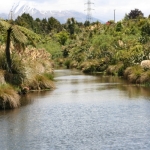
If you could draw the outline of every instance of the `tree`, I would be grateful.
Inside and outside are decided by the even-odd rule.
[[[49,33],[48,32],[47,23],[48,23],[46,18],[43,18],[41,22],[41,26],[43,31],[41,31],[45,34]]]
[[[34,21],[34,32],[38,34],[42,34],[42,29],[43,31],[41,24],[41,20],[38,18],[37,17]]]
[[[121,22],[118,22],[116,26],[116,30],[117,32],[121,32],[121,31],[123,28],[123,26]]]
[[[62,30],[62,27],[59,21],[53,17],[49,17],[51,18],[48,18],[48,25],[47,26],[49,31],[56,29],[57,33],[58,32]]]
[[[126,22],[129,18],[128,14],[125,14],[124,19]]]
[[[20,17],[19,15],[15,21],[16,23],[17,24],[24,27],[29,29],[32,30],[33,30],[33,24],[34,20],[32,16],[29,14],[23,13]]]
[[[59,43],[62,45],[65,45],[66,42],[69,37],[68,33],[66,31],[62,31],[57,34],[56,35],[57,38]]]
[[[86,27],[90,25],[90,21],[85,21],[84,24],[85,28]]]
[[[76,22],[74,18],[68,18],[67,23],[67,27],[70,34],[73,35],[75,32]]]
[[[150,22],[148,20],[141,28],[141,32],[142,36],[148,35],[149,37],[150,35]]]
[[[138,9],[134,9],[136,10],[131,10],[131,11],[126,17],[128,16],[129,19],[133,19],[142,18],[144,17],[144,14]]]
[[[39,18],[37,18],[34,20],[32,16],[29,14],[23,13],[20,17],[19,15],[15,21],[15,25],[16,24],[20,26],[22,26],[35,32],[35,33],[39,33],[38,34],[42,32],[42,27],[40,27],[41,21]]]
[[[26,28],[16,25],[14,23],[12,20],[8,22],[3,20],[0,20],[0,26],[1,30],[0,31],[6,31],[7,36],[6,43],[6,47],[5,51],[7,66],[7,70],[10,72],[12,72],[12,62],[10,50],[10,44],[11,40],[16,44],[20,46],[18,47],[24,47],[27,43],[29,39],[30,43],[30,44],[35,45],[35,40],[39,40],[40,37],[38,35],[31,31]]]

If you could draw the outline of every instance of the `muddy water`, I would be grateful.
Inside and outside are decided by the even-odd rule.
[[[116,77],[111,77],[96,75],[85,75],[77,71],[65,70],[55,70],[56,90],[51,91],[31,93],[22,99],[24,102],[22,107],[18,109],[6,111],[0,111],[0,149],[3,150],[150,150],[150,88],[137,87],[129,85],[124,81]]]

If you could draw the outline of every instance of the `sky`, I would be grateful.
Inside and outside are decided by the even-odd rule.
[[[115,14],[115,20],[118,21],[122,20],[124,17],[126,13],[127,15],[130,11],[135,9],[136,8],[142,11],[143,12],[145,17],[149,17],[148,16],[150,13],[150,8],[149,10],[150,4],[150,0],[106,0],[89,0],[91,3],[90,7],[91,9],[90,14],[91,12],[92,17],[94,17],[105,22],[109,20],[113,20],[114,18],[114,12]],[[37,8],[41,10],[74,10],[87,14],[88,5],[87,4],[88,0],[25,0],[27,1]],[[9,13],[11,10],[13,6],[17,4],[18,0],[1,0],[0,3],[0,13]]]

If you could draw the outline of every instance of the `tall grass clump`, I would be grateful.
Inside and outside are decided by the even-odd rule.
[[[19,100],[20,98],[17,92],[18,91],[15,91],[13,87],[8,84],[1,84],[0,87],[0,109],[7,109],[16,108],[20,106],[20,100]]]
[[[69,59],[65,59],[64,61],[64,65],[68,70],[70,67],[71,60]]]
[[[150,70],[146,70],[148,71],[144,71],[141,76],[140,79],[140,83],[146,85],[150,85]]]
[[[5,84],[6,83],[5,80],[4,76],[5,72],[5,71],[0,69],[0,84]]]
[[[54,88],[54,84],[52,80],[49,79],[51,78],[50,75],[44,74],[46,75],[42,74],[38,74],[34,76],[33,77],[33,78],[29,80],[29,78],[27,81],[24,86],[30,87],[28,88],[31,90],[43,90],[50,89]]]
[[[48,79],[52,81],[54,80],[54,74],[50,73],[44,73],[43,75]]]
[[[78,62],[75,60],[74,60],[70,62],[69,67],[69,68],[73,69],[71,68],[77,68],[78,66]]]
[[[119,63],[116,65],[109,65],[107,69],[106,68],[106,73],[109,75],[113,75],[122,76],[123,74],[123,70],[124,66],[123,63]]]
[[[140,79],[142,75],[143,71],[144,70],[140,67],[142,66],[136,65],[135,66],[129,67],[124,71],[124,77],[131,83],[140,83]]]
[[[91,61],[86,61],[82,63],[81,64],[79,67],[84,73],[96,72],[97,67],[99,66],[99,62],[95,60],[89,60]]]

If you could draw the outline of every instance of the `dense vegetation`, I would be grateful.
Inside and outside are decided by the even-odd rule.
[[[18,90],[26,87],[33,90],[46,89],[52,87],[52,83],[46,79],[51,77],[53,66],[56,68],[58,67],[73,68],[79,69],[86,73],[101,72],[105,73],[105,74],[122,76],[132,83],[148,85],[150,84],[150,62],[144,66],[139,65],[144,60],[149,60],[150,48],[150,17],[144,17],[144,14],[140,10],[136,9],[125,15],[124,19],[116,23],[112,20],[102,25],[99,21],[91,23],[88,20],[84,23],[77,22],[74,18],[68,18],[65,24],[61,24],[59,21],[52,17],[47,19],[45,18],[41,20],[38,18],[34,19],[28,14],[23,14],[12,22],[8,21],[1,21],[0,26],[2,27],[0,30],[0,58],[0,90],[0,96],[0,100],[2,99],[8,100],[1,93],[10,93],[6,90],[8,86],[14,86]],[[8,32],[12,33],[8,43]],[[9,51],[9,59],[7,56],[6,50]],[[15,93],[12,97],[17,97]],[[11,88],[11,94],[13,88]],[[15,104],[15,107],[19,105]]]
[[[4,109],[7,108],[15,108],[20,106],[20,94],[25,94],[30,91],[33,90],[43,90],[50,89],[54,87],[52,80],[53,67],[51,59],[51,55],[45,49],[41,48],[34,48],[40,40],[41,42],[41,35],[39,35],[28,29],[22,26],[17,25],[13,20],[6,21],[1,19],[0,22],[0,78],[0,108]]]

